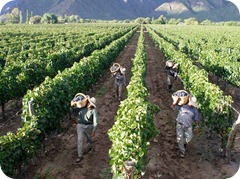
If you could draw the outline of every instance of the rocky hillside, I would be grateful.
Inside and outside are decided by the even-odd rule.
[[[234,20],[239,21],[240,17],[239,12],[236,6],[232,3],[228,1],[224,0],[37,0],[39,1],[31,0],[16,0],[6,4],[3,8],[2,13],[8,12],[12,7],[18,7],[23,12],[27,10],[32,11],[34,15],[42,15],[47,12],[56,14],[57,15],[78,15],[82,18],[87,19],[94,19],[111,20],[115,19],[119,20],[130,19],[135,19],[139,17],[151,17],[158,18],[161,14],[169,18],[181,18],[183,19],[191,17],[195,17],[200,20],[208,19],[214,21],[229,21]]]

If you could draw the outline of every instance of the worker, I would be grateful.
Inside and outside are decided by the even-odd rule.
[[[98,116],[96,108],[96,100],[93,96],[91,99],[88,95],[87,97],[86,104],[79,109],[77,121],[77,144],[78,156],[76,160],[77,164],[78,163],[83,160],[83,149],[84,135],[87,139],[88,145],[88,151],[92,151],[93,150],[92,139],[95,135],[96,130],[98,126]],[[71,106],[77,106],[78,102],[79,101],[73,101],[72,99],[71,104]]]
[[[186,105],[182,102],[181,104],[182,97],[175,95],[173,95],[173,102],[172,107],[175,109],[179,110],[178,117],[177,115],[176,122],[176,127],[177,141],[180,154],[180,157],[184,158],[186,153],[186,145],[192,140],[193,136],[193,130],[192,132],[193,125],[191,124],[195,123],[195,130],[198,135],[198,125],[199,123],[197,106],[198,108],[196,97],[189,95]],[[181,105],[178,104],[180,103]]]

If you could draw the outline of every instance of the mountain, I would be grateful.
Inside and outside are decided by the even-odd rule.
[[[37,0],[39,1],[31,0],[15,0],[15,3],[11,2],[7,3],[3,8],[2,13],[10,12],[8,10],[17,7],[23,12],[27,10],[35,15],[39,15],[41,16],[45,13],[53,13],[56,15],[78,15],[84,19],[93,19],[110,20],[117,19],[115,20],[135,19],[139,17],[151,17],[157,18],[161,15],[163,15],[169,19],[172,18],[179,18],[184,19],[194,17],[201,21],[207,19],[217,22],[220,21],[240,21],[240,15],[238,10],[236,6],[232,3],[228,1],[224,0]]]

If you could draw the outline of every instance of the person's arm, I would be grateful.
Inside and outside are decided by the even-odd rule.
[[[93,126],[92,137],[95,136],[95,132],[98,126],[98,116],[97,111],[94,107],[93,112]]]
[[[123,75],[123,79],[125,87],[126,85],[126,78],[124,73]]]
[[[72,106],[77,105],[75,104],[77,103],[72,100],[70,104]]]
[[[196,110],[195,108],[194,115],[195,129],[196,134],[200,133],[199,132],[199,121],[197,108]]]
[[[194,120],[197,125],[198,123],[198,119],[199,121],[198,116],[198,112],[196,108],[194,110],[194,119],[192,120]]]
[[[180,109],[180,105],[179,107],[178,103],[180,101],[180,97],[178,96],[174,96],[173,98],[173,102],[171,106],[174,110],[175,109],[179,110]]]
[[[175,71],[174,74],[174,79],[177,79],[178,75],[177,71]]]

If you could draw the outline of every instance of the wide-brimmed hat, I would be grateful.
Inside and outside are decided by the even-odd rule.
[[[89,99],[90,104],[96,108],[96,99],[93,97]]]
[[[193,96],[189,97],[189,100],[188,105],[191,105],[197,108],[198,106],[197,102],[197,98]]]
[[[120,68],[121,73],[124,74],[125,74],[126,70],[126,68]]]

